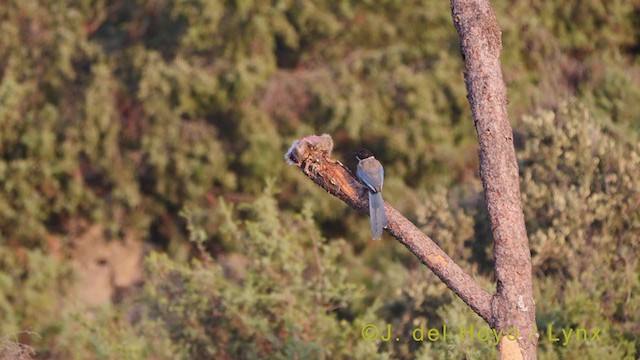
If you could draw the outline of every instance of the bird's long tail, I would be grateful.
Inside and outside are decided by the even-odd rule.
[[[385,213],[384,204],[381,192],[369,193],[370,221],[372,232],[372,238],[375,240],[380,240],[382,236],[383,229],[387,226],[387,218]]]

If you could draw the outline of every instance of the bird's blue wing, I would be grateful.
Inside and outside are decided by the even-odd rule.
[[[374,161],[368,161],[368,159],[363,161],[358,165],[357,170],[357,175],[362,182],[368,187],[370,191],[374,192],[380,192],[382,189],[384,174],[383,168],[379,162],[374,159],[370,159]]]

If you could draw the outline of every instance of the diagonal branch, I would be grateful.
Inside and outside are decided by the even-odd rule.
[[[467,274],[430,238],[390,205],[385,202],[385,209],[388,220],[387,231],[415,255],[456,294],[481,317],[490,324],[492,323],[491,302],[492,296],[483,289]],[[285,157],[288,162],[301,168],[304,174],[317,184],[358,211],[368,214],[368,199],[366,187],[360,183],[343,164],[329,156],[331,138],[324,135],[307,137],[296,141]]]

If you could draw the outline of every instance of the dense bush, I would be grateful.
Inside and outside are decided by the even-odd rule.
[[[589,357],[609,356],[617,358],[631,357],[636,350],[640,309],[640,297],[632,295],[640,292],[640,264],[636,259],[640,251],[637,235],[640,230],[640,181],[637,175],[640,171],[640,146],[627,143],[617,134],[609,132],[592,117],[587,109],[581,106],[561,104],[558,113],[545,112],[535,117],[525,117],[523,122],[526,139],[524,148],[520,155],[525,214],[533,258],[534,273],[538,280],[538,325],[544,330],[550,324],[566,328],[578,325],[589,328],[601,328],[604,335],[602,343],[594,344],[585,343],[578,347],[555,347],[554,351],[559,355],[571,358],[587,353]],[[542,342],[544,348],[551,344]]]
[[[496,353],[491,345],[473,341],[368,343],[359,332],[368,322],[405,332],[423,323],[462,326],[482,323],[402,246],[387,242],[368,244],[366,219],[327,195],[282,161],[282,153],[294,138],[312,133],[331,133],[337,157],[353,166],[352,150],[368,146],[386,166],[385,198],[412,219],[490,290],[492,265],[491,240],[477,174],[476,138],[467,104],[457,37],[447,2],[422,0],[326,1],[104,0],[7,0],[0,8],[0,287],[0,338],[32,329],[40,336],[21,335],[19,340],[34,345],[40,356],[54,358],[144,358],[207,357],[336,358],[491,357]],[[638,4],[624,1],[500,1],[493,2],[503,33],[503,63],[518,146],[526,220],[532,248],[540,326],[600,326],[606,335],[602,343],[559,345],[541,339],[541,358],[632,357],[640,351],[639,248],[640,213],[639,174],[640,104]],[[85,309],[73,296],[78,277],[69,263],[80,224],[101,224],[112,242],[126,232],[155,250],[146,259],[145,287],[102,309]]]

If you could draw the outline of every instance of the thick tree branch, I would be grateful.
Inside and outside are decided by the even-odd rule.
[[[505,342],[500,345],[501,358],[515,358],[536,359],[537,334],[530,336],[535,328],[535,303],[533,298],[531,260],[519,188],[518,166],[514,150],[512,129],[508,121],[506,88],[503,80],[499,58],[501,47],[501,33],[494,13],[488,0],[451,0],[452,17],[461,40],[461,48],[466,68],[465,79],[469,101],[479,140],[480,174],[482,179],[490,222],[495,242],[494,250],[497,291],[492,302],[493,326],[500,331],[514,327],[519,331],[518,349]]]
[[[435,243],[412,223],[385,201],[385,209],[388,220],[387,231],[414,254],[430,269],[456,294],[481,317],[490,324],[492,320],[491,303],[491,295],[483,289],[467,274]],[[355,209],[367,214],[369,210],[367,191],[364,185],[359,182],[344,165],[330,156],[330,138],[325,135],[321,137],[315,136],[306,137],[296,141],[285,157],[288,162],[301,168],[304,174],[317,184]]]

